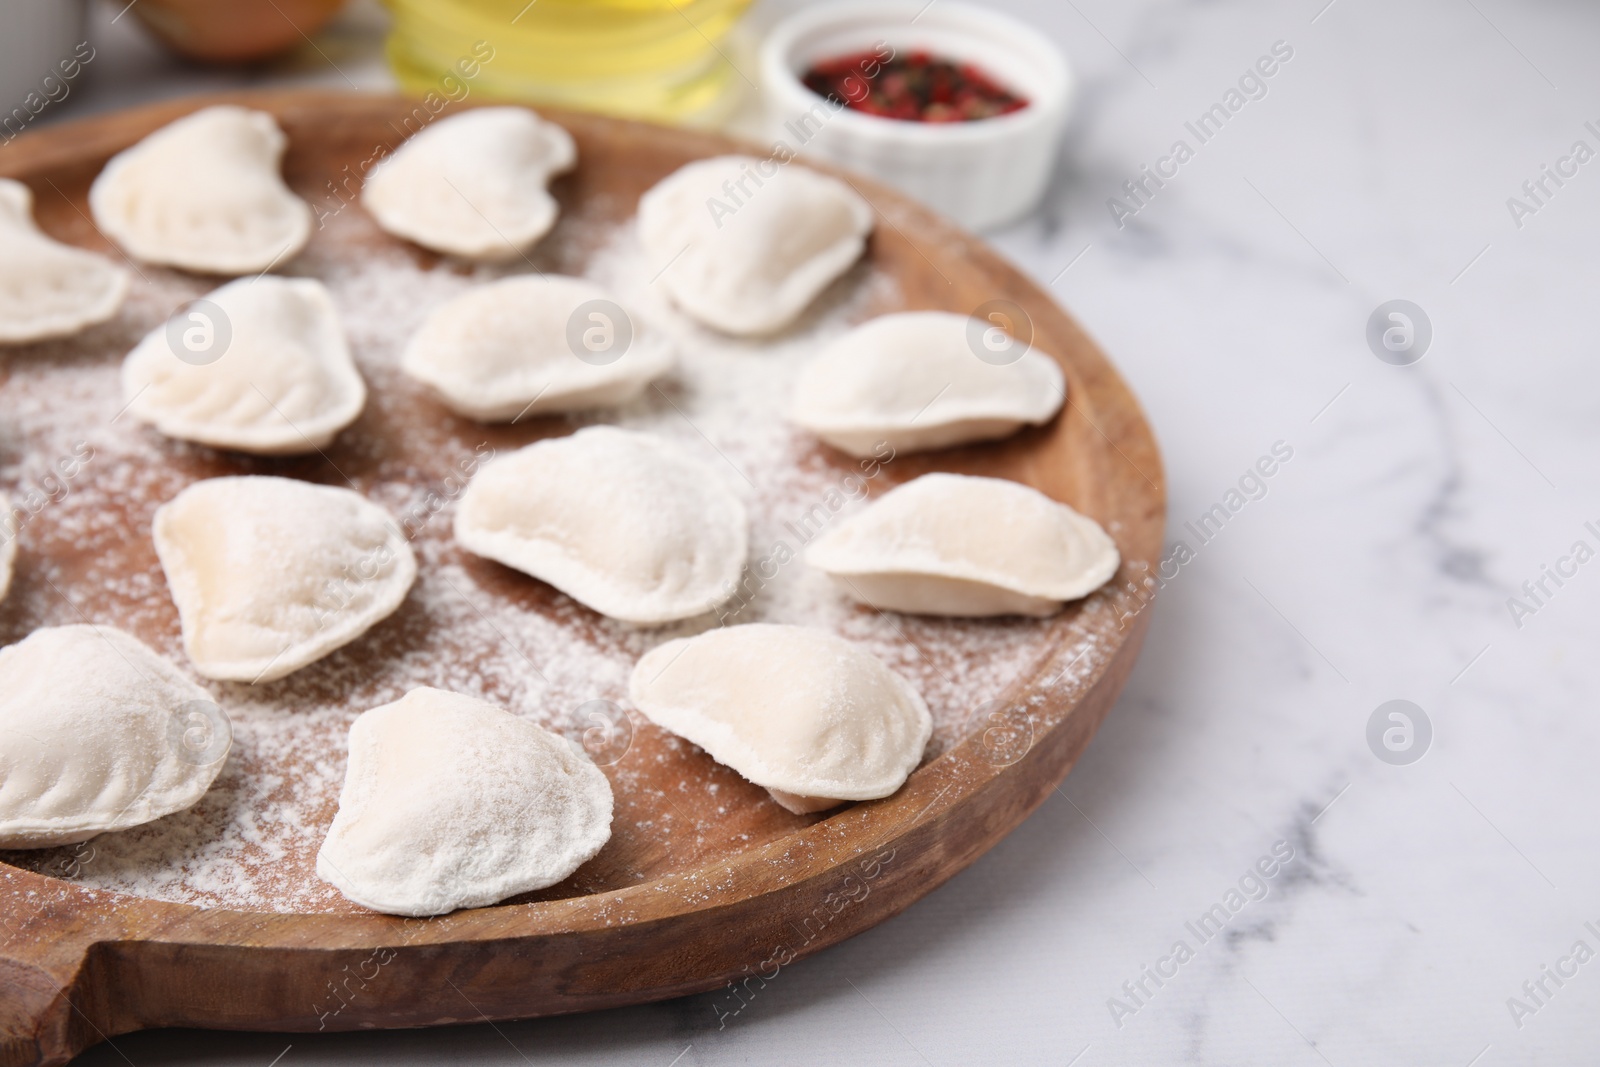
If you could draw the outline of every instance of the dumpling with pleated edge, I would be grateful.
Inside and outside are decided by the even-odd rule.
[[[4,601],[9,592],[14,570],[19,529],[16,515],[12,510],[8,496],[0,491],[0,602]]]
[[[434,310],[408,344],[401,360],[402,371],[433,388],[451,409],[466,417],[486,422],[514,421],[524,417],[608,407],[628,402],[674,365],[672,350],[666,338],[613,301],[604,289],[584,279],[560,276],[517,276],[477,287]]]
[[[976,617],[1015,614],[1044,617],[1061,610],[1065,602],[1086,596],[1111,578],[1121,561],[1117,546],[1097,522],[1029,487],[1000,479],[933,472],[897,487],[820,535],[806,550],[805,561],[832,576],[844,592],[876,609],[919,614]]]
[[[828,345],[802,369],[796,384],[790,419],[840,450],[857,457],[869,456],[884,441],[898,452],[921,451],[1009,436],[1024,425],[1041,425],[1054,417],[1066,399],[1064,374],[1051,358],[1028,346],[996,363],[983,341],[992,324],[952,312],[921,311],[887,315],[870,320]]]
[[[653,625],[705,614],[732,596],[748,555],[748,518],[743,504],[725,483],[719,471],[666,438],[609,426],[593,426],[563,438],[543,440],[490,462],[476,474],[461,497],[455,520],[455,538],[465,549],[542,580],[601,614],[631,623]]]
[[[204,108],[159,129],[109,160],[88,193],[90,209],[97,227],[136,260],[204,273],[235,275],[261,272],[289,260],[303,248],[311,234],[312,214],[308,205],[289,190],[278,170],[288,140],[270,113],[229,105]]]
[[[845,801],[881,798],[896,792],[920,761],[932,730],[931,714],[918,691],[874,656],[830,632],[815,628],[759,623],[716,629],[694,637],[667,642],[641,657],[630,679],[630,701],[654,723],[690,741],[755,784],[767,788],[777,802],[796,814],[823,810]]]
[[[185,650],[199,674],[221,680],[264,682],[277,680],[354,641],[399,608],[418,573],[414,554],[392,516],[354,491],[268,476],[239,476],[198,481],[156,511],[153,522],[155,546],[180,616]]]
[[[32,216],[33,192],[20,182],[0,178],[0,343],[21,343],[71,336],[113,317],[121,307],[129,287],[128,273],[102,256],[55,241],[40,231]]]
[[[480,699],[424,687],[357,717],[349,732],[349,762],[338,810],[317,858],[317,874],[352,901],[381,912],[410,916],[438,915],[461,908],[480,907],[561,882],[598,853],[610,837],[614,798],[606,776],[565,739]]]
[[[732,335],[772,334],[793,322],[829,284],[846,271],[861,255],[873,226],[872,207],[841,181],[802,166],[742,156],[726,156],[696,161],[679,169],[644,194],[638,206],[638,231],[647,258],[675,304],[698,321]]]
[[[369,173],[361,194],[362,204],[385,231],[437,252],[483,261],[514,260],[536,244],[555,224],[559,206],[548,190],[549,179],[574,167],[577,148],[566,130],[519,106],[477,108],[427,126]]]
[[[360,416],[367,400],[366,386],[350,354],[335,307],[325,285],[315,280],[266,275],[229,283],[177,311],[167,323],[150,332],[126,357],[121,373],[126,411],[166,436],[219,448],[262,455],[301,454],[321,450]]]
[[[231,739],[224,716],[203,690],[143,643],[120,630],[86,625],[38,629],[23,641],[0,650],[0,848],[38,848],[77,843],[106,832],[128,829],[191,807],[204,795],[222,769]],[[198,748],[186,736],[199,720],[214,728]]]

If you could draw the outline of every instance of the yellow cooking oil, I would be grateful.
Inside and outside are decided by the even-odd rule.
[[[386,53],[404,89],[417,95],[459,88],[464,70],[474,73],[466,85],[472,94],[583,109],[660,122],[700,125],[717,123],[739,98],[744,76],[735,66],[728,34],[752,0],[385,0],[395,17]]]

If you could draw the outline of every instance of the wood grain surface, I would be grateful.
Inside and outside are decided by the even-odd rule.
[[[1130,673],[1148,621],[1142,598],[1122,591],[1154,571],[1161,545],[1166,494],[1158,448],[1135,400],[1100,350],[1052,300],[981,242],[892,191],[852,175],[849,179],[879,213],[868,265],[896,281],[896,307],[972,311],[990,299],[1013,300],[1031,319],[1035,346],[1059,358],[1069,379],[1069,404],[1057,421],[1008,441],[901,458],[880,490],[933,469],[1002,476],[1031,485],[1097,518],[1115,537],[1125,562],[1111,586],[1051,620],[984,624],[1027,627],[1038,652],[997,702],[951,734],[895,796],[811,816],[792,816],[710,758],[641,722],[633,744],[645,766],[618,795],[616,837],[602,854],[562,885],[497,906],[426,920],[402,920],[359,910],[221,909],[150,899],[89,887],[23,853],[5,853],[0,879],[0,1066],[63,1063],[96,1041],[141,1028],[173,1026],[298,1031],[418,1026],[540,1016],[633,1004],[741,983],[753,990],[785,965],[862,931],[902,910],[981,856],[1045,798],[1082,753]],[[166,103],[25,135],[0,150],[0,174],[31,186],[41,227],[63,241],[112,253],[87,217],[86,189],[108,157],[164,124],[206,103],[235,102],[273,112],[291,139],[283,170],[293,189],[323,205],[377,152],[398,146],[416,103],[401,98],[273,91]],[[581,164],[554,185],[564,222],[535,256],[541,268],[580,272],[593,229],[566,220],[626,221],[644,190],[687,161],[741,149],[723,138],[582,114],[546,112],[574,134]],[[191,448],[173,449],[172,464],[185,481],[227,473],[277,473],[330,482],[323,459],[363,486],[387,463],[436,477],[451,464],[439,445],[452,417],[422,397],[377,403],[351,432],[369,446],[301,460],[255,460]],[[160,647],[173,643],[177,620],[160,584],[137,611],[106,590],[106,573],[159,574],[144,528],[94,546],[44,538],[55,582],[95,621],[121,625]],[[361,656],[401,655],[424,624],[402,611],[333,668],[299,683],[360,710]],[[482,590],[579,627],[595,625],[550,588],[478,560],[471,575]],[[111,325],[82,345],[0,351],[0,411],[18,361],[46,359],[104,369],[132,344]],[[345,257],[396,243],[367,224],[319,232],[311,244],[341,239]],[[558,419],[476,431],[503,448],[569,430]],[[18,640],[43,620],[10,603],[0,608],[0,643]],[[805,461],[849,471],[852,462],[819,445]],[[127,521],[135,526],[157,501],[127,499]],[[282,862],[284,879],[310,878],[303,856]],[[427,253],[407,248],[420,266],[449,268]],[[1068,670],[1092,646],[1092,670]],[[12,599],[28,603],[27,568]],[[673,828],[665,835],[638,832],[643,823]]]

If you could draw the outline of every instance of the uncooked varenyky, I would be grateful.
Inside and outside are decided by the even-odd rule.
[[[565,739],[479,699],[424,687],[395,702],[363,713],[350,728],[348,770],[337,813],[317,857],[317,874],[351,900],[378,911],[409,916],[435,915],[466,907],[479,907],[560,882],[600,851],[609,838],[614,799],[607,777]]]
[[[127,633],[107,627],[74,625],[37,630],[23,641],[0,650],[0,848],[37,848],[81,842],[102,833],[140,825],[192,806],[208,790],[222,768],[227,753],[226,734],[197,750],[184,745],[185,715],[200,707],[215,710],[206,692],[183,676],[173,665]]]
[[[202,303],[181,308],[168,323],[150,332],[123,362],[122,381],[127,413],[167,436],[220,448],[265,455],[303,454],[318,451],[360,416],[367,400],[366,387],[352,359],[330,295],[320,280],[266,276],[236,280],[206,295]]]
[[[563,438],[538,442],[488,464],[476,475],[461,499],[455,522],[455,537],[464,548],[543,580],[604,615],[639,624],[657,624],[704,614],[732,596],[748,555],[748,514],[716,469],[662,437],[608,426],[593,426]]]
[[[401,605],[418,572],[414,554],[392,516],[352,490],[275,477],[243,476],[197,482],[156,511],[153,523],[155,546],[180,615],[185,650],[201,675],[222,680],[265,682],[284,677],[355,640]]]
[[[576,164],[576,148],[569,133],[521,107],[479,108],[435,123],[411,138],[369,174],[362,191],[362,204],[386,231],[436,251],[471,259],[494,261],[519,258],[548,232],[557,218],[558,204],[546,189],[551,178]]]
[[[630,681],[630,699],[651,721],[697,744],[714,758],[770,792],[781,805],[798,813],[824,810],[844,801],[885,797],[898,790],[921,759],[932,729],[930,713],[917,691],[874,656],[830,632],[818,628],[749,623],[659,645],[639,661]]]
[[[814,299],[860,257],[873,226],[872,208],[841,181],[802,167],[741,156],[724,156],[688,163],[642,196],[638,211],[639,236],[648,259],[675,303],[698,321],[732,335],[769,334],[791,324]]]
[[[460,414],[488,423],[614,406],[631,400],[673,366],[673,352],[665,337],[611,299],[604,289],[583,279],[551,275],[511,277],[475,288],[434,310],[408,344],[401,361],[402,371],[435,389],[447,405]]]
[[[897,452],[926,450],[1009,436],[1025,424],[1042,424],[1054,417],[1064,403],[1067,388],[1062,371],[1052,359],[1010,336],[1003,337],[998,356],[989,346],[994,324],[954,313],[925,311],[876,317],[827,346],[804,368],[797,382],[791,420],[854,457],[867,456],[885,442]]]
[[[289,190],[277,170],[288,140],[270,114],[234,106],[213,106],[198,111],[161,128],[111,159],[94,182],[89,195],[90,210],[99,229],[137,260],[226,276],[261,272],[291,259],[310,239],[312,216],[309,206]]]
[[[8,179],[0,179],[0,343],[19,343],[70,336],[113,317],[122,304],[129,287],[128,273],[103,257],[56,241],[41,233],[32,216],[33,195],[26,185]]]
[[[1046,616],[1059,611],[1065,602],[1085,596],[1112,578],[1121,560],[1115,544],[1097,522],[1029,487],[1006,480],[933,472],[901,485],[819,537],[806,551],[805,561],[831,575],[845,593],[879,610],[975,617],[1011,614]]]

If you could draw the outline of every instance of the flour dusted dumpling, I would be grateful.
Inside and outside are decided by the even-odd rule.
[[[540,441],[489,463],[475,475],[461,499],[455,521],[455,536],[464,548],[540,579],[603,615],[637,624],[657,624],[707,613],[733,595],[748,553],[748,521],[743,503],[726,487],[720,472],[663,438],[608,426],[593,426],[563,438]]]
[[[0,650],[0,848],[35,848],[76,843],[105,832],[127,829],[191,807],[208,790],[223,766],[231,737],[221,714],[207,694],[162,657],[125,632],[105,627],[73,625],[36,630],[27,639]],[[197,722],[210,727],[196,747],[192,733]]]
[[[519,257],[551,229],[559,207],[546,188],[552,176],[570,170],[576,160],[575,144],[567,131],[520,106],[478,108],[435,123],[410,138],[392,156],[375,167],[363,186],[362,203],[384,230],[433,250],[471,259],[495,261]]]
[[[818,537],[805,552],[806,562],[830,574],[845,592],[879,610],[951,616],[1050,615],[1060,610],[1065,602],[1085,596],[1112,578],[1121,560],[1114,542],[1095,521],[1025,485],[998,479],[933,472],[901,485]]]
[[[730,334],[753,335],[773,332],[791,324],[821,291],[859,259],[873,225],[871,206],[842,182],[796,164],[784,166],[742,155],[699,160],[684,166],[644,194],[639,203],[638,228],[645,253],[675,303],[698,321]]]
[[[101,256],[55,241],[39,230],[32,217],[32,192],[20,182],[0,178],[0,343],[19,343],[70,336],[113,317],[121,306],[130,284],[127,272]]]
[[[665,339],[611,300],[603,289],[580,278],[529,275],[508,278],[469,290],[432,313],[406,347],[401,363],[402,371],[434,388],[450,408],[467,417],[492,422],[618,405],[634,398],[674,364],[671,349]]]
[[[896,792],[919,762],[933,729],[929,709],[912,686],[859,646],[820,629],[772,624],[749,624],[713,630],[695,637],[666,642],[640,659],[630,679],[630,699],[652,722],[690,741],[752,782],[767,789],[780,804],[797,813],[823,810],[844,801],[880,798]]]
[[[16,514],[12,510],[6,493],[0,493],[0,603],[6,598],[11,583],[17,550],[18,526]]]
[[[167,324],[150,332],[126,358],[121,372],[126,411],[168,437],[260,455],[300,454],[319,450],[358,418],[366,403],[366,387],[352,359],[332,299],[320,281],[267,275],[233,281],[177,312]]]
[[[424,687],[361,715],[350,728],[348,769],[336,816],[317,857],[317,874],[355,903],[383,912],[409,916],[431,916],[462,908],[483,906],[561,882],[600,851],[609,838],[614,800],[607,777],[564,739],[492,705],[470,697]]]
[[[155,546],[180,615],[185,651],[201,675],[222,680],[265,682],[282,678],[358,638],[401,606],[417,573],[414,554],[390,514],[353,491],[276,477],[242,476],[196,482],[156,512],[153,523]]]
[[[310,237],[312,216],[309,206],[288,189],[278,171],[287,140],[270,113],[228,105],[203,108],[158,130],[110,159],[90,189],[89,202],[96,226],[135,259],[207,273],[238,275],[261,272],[296,255]]]
[[[1041,424],[1052,419],[1064,403],[1066,384],[1061,370],[1052,359],[1030,348],[1008,363],[996,364],[978,355],[989,324],[957,313],[922,311],[888,315],[873,319],[830,344],[800,372],[790,419],[841,450],[858,457],[871,455],[875,446],[885,441],[898,452],[925,450],[1008,436],[1025,424]]]

